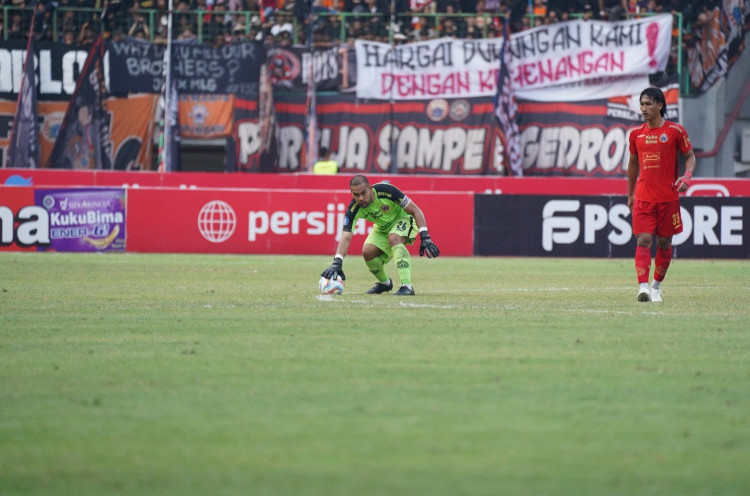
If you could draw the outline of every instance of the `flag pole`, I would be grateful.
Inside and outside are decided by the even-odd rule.
[[[163,103],[164,101],[164,113],[162,137],[163,137],[163,162],[160,166],[162,172],[172,169],[171,159],[172,159],[171,146],[172,142],[171,107],[172,103],[171,86],[172,81],[171,66],[171,56],[173,32],[173,0],[169,0],[168,5],[167,28],[167,41],[166,50],[164,58],[164,68],[165,78]]]

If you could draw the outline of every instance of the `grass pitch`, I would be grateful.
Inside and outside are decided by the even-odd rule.
[[[325,298],[317,294],[317,279],[331,257],[35,254],[0,253],[0,495],[342,495],[577,495],[750,495],[750,262],[674,260],[663,287],[664,303],[637,303],[633,260],[490,258],[413,259],[415,298],[363,295],[373,282],[360,258],[352,256],[343,264],[348,277],[345,295]]]

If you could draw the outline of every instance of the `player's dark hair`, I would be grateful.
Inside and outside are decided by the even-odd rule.
[[[648,87],[642,91],[640,97],[641,99],[645,96],[653,101],[657,103],[661,103],[662,105],[660,112],[661,117],[665,117],[666,113],[666,102],[665,97],[661,89],[654,87]]]
[[[363,175],[355,175],[350,181],[350,187],[361,184],[365,184],[365,185],[369,186],[369,182],[367,178]]]
[[[328,148],[326,147],[321,147],[319,152],[320,156],[324,156],[328,155]]]

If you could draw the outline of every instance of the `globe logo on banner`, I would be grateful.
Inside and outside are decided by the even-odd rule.
[[[234,211],[230,205],[223,201],[215,200],[205,204],[201,209],[198,216],[198,228],[202,236],[208,241],[214,243],[221,243],[227,240],[233,235],[236,225],[236,216]]]

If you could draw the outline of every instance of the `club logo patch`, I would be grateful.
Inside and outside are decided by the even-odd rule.
[[[668,136],[665,134],[661,134],[659,138],[659,141],[663,143],[666,143],[668,140]]]
[[[426,109],[426,114],[428,118],[434,122],[443,121],[449,114],[449,105],[446,99],[436,99],[429,102]]]

